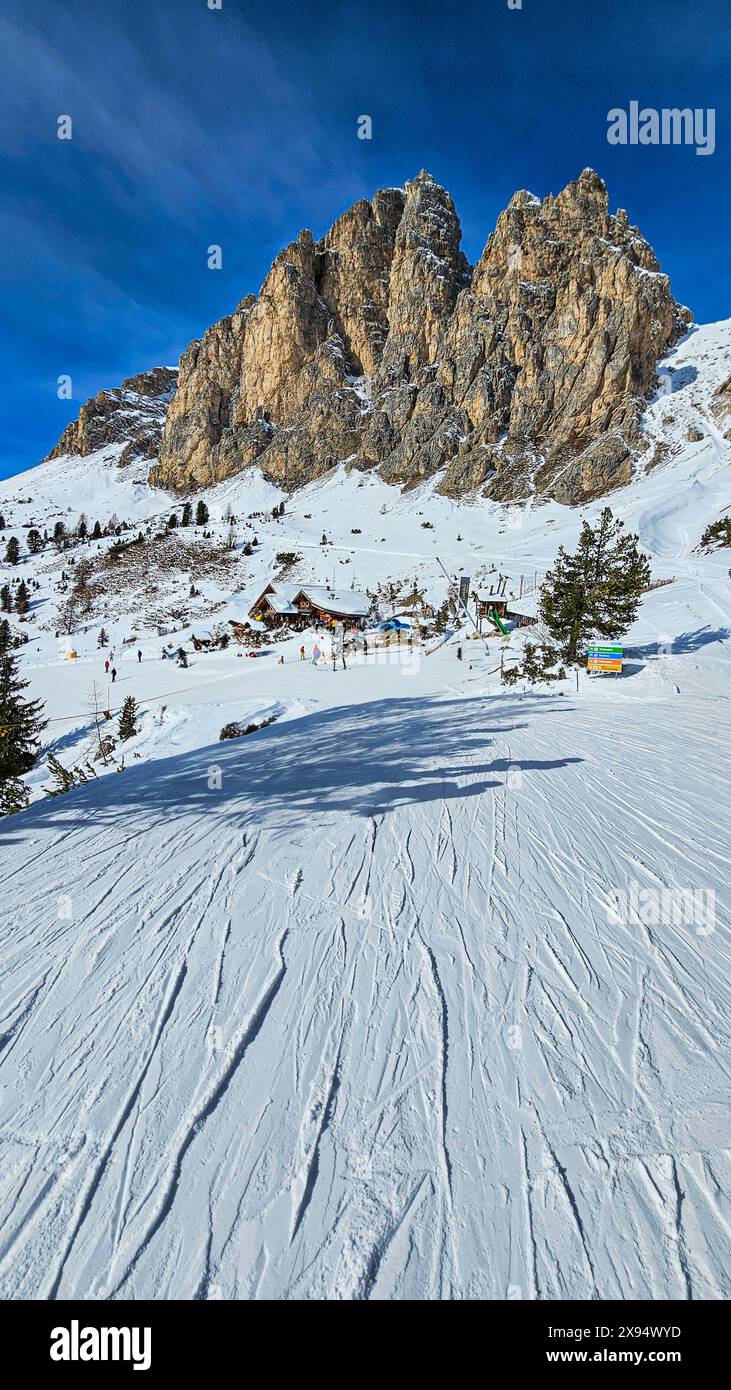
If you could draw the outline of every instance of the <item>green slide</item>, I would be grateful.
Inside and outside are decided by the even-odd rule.
[[[500,617],[493,608],[488,611],[489,618],[503,635],[509,635],[508,630]]]

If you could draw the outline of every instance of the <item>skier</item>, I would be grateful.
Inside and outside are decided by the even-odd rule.
[[[105,673],[108,674],[110,668],[110,664],[109,659],[105,660]]]
[[[116,668],[113,667],[111,671],[112,684],[116,681],[116,677],[117,673]]]
[[[138,663],[141,663],[142,658],[142,654],[141,649],[138,649],[137,654],[138,659]]]
[[[312,658],[312,664],[317,666],[321,658],[322,653],[318,645],[316,643],[313,647]]]
[[[457,649],[457,659],[462,662],[463,657],[463,653],[461,645]]]
[[[303,661],[305,660],[305,648],[303,644],[300,648],[300,660]]]
[[[368,645],[366,637],[364,635],[363,642],[363,651],[365,657],[368,653]]]

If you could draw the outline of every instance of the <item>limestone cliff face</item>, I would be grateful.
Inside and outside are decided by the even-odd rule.
[[[713,413],[720,426],[725,432],[724,438],[731,439],[731,378],[727,378],[716,391],[712,405]]]
[[[359,468],[378,468],[387,480],[409,486],[440,471],[440,488],[451,496],[474,490],[505,501],[537,491],[574,504],[630,480],[645,399],[655,386],[656,362],[681,335],[691,316],[676,304],[650,247],[622,211],[610,215],[605,185],[588,169],[561,193],[541,200],[518,192],[502,215],[474,269],[460,251],[460,224],[450,196],[424,171],[402,189],[387,189],[348,210],[318,243],[306,230],[276,258],[258,297],[250,296],[188,349],[181,360],[178,390],[170,404],[159,461],[149,479],[158,486],[184,491],[234,474],[256,462],[273,481],[294,489],[342,461]]]
[[[118,461],[121,466],[140,458],[149,459],[157,456],[161,445],[166,412],[176,386],[177,372],[173,369],[160,367],[142,373],[123,382],[121,387],[102,391],[83,405],[77,418],[66,427],[58,443],[47,456],[49,460],[66,454],[86,456],[108,445],[122,442],[125,446]]]

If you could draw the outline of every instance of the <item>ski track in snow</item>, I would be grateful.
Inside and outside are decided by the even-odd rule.
[[[39,826],[11,849],[3,914],[0,1075],[3,1117],[0,1289],[5,1297],[466,1298],[718,1297],[729,1296],[723,1248],[728,1157],[719,1137],[728,1112],[728,943],[722,922],[706,937],[691,928],[612,924],[605,902],[631,879],[702,888],[729,878],[728,837],[707,818],[705,799],[723,788],[717,731],[687,726],[676,704],[634,729],[620,707],[585,712],[578,727],[565,698],[501,696],[461,701],[457,740],[452,699],[424,701],[417,735],[409,736],[406,701],[401,742],[373,787],[366,752],[382,738],[364,707],[343,707],[301,747],[306,718],[247,749],[247,781],[259,770],[278,788],[277,805],[237,782],[221,806],[192,793],[162,815],[146,770],[128,774],[121,807],[93,787],[58,822],[38,811]],[[708,768],[708,784],[687,794],[685,764]],[[224,780],[236,780],[240,747],[223,752]],[[39,852],[45,869],[29,902],[27,877]],[[202,776],[194,757],[177,778]],[[333,761],[333,738],[352,755]]]
[[[718,1299],[731,1297],[729,1187],[729,668],[731,617],[730,552],[696,553],[703,527],[728,510],[728,443],[715,421],[713,393],[731,369],[731,322],[694,330],[668,357],[674,389],[647,409],[646,439],[671,445],[661,466],[638,456],[634,481],[607,499],[653,557],[653,573],[676,582],[647,595],[627,648],[626,678],[525,697],[500,687],[498,646],[466,642],[462,664],[448,638],[412,672],[352,661],[346,674],[299,665],[295,638],[283,665],[196,653],[188,673],[162,665],[156,623],[143,628],[144,663],[135,663],[127,595],[108,611],[123,693],[141,697],[145,715],[126,770],[48,803],[43,768],[29,774],[38,803],[2,824],[3,892],[0,908],[0,1296],[5,1298],[344,1299]],[[191,626],[242,616],[274,572],[284,546],[305,556],[298,574],[319,582],[346,562],[362,584],[417,582],[440,603],[444,590],[436,554],[456,573],[539,577],[606,499],[573,510],[535,499],[517,518],[497,503],[454,503],[426,487],[402,494],[376,477],[338,468],[288,499],[285,518],[265,520],[282,494],[251,469],[204,493],[219,528],[228,502],[263,542],[243,572],[250,595],[205,583]],[[163,517],[169,499],[129,480],[113,448],[89,460],[58,459],[0,487],[14,529],[34,516],[47,526],[73,508],[90,516]],[[87,683],[102,670],[95,623],[78,635],[79,661],[63,661],[52,639],[58,556],[38,559],[37,623],[20,657],[66,761],[88,755]],[[716,928],[618,921],[609,906],[631,885],[715,892]],[[215,743],[222,723],[272,714],[279,722],[245,740]],[[221,789],[208,789],[211,764],[222,769]],[[159,602],[177,602],[174,576]]]

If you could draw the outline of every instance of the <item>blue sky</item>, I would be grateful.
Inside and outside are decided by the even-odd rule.
[[[464,252],[474,261],[515,188],[553,193],[590,164],[608,183],[611,207],[623,206],[654,246],[676,294],[702,322],[731,315],[729,118],[731,37],[726,0],[524,0],[520,11],[499,0],[476,3],[330,3],[224,0],[221,11],[207,9],[206,0],[129,0],[109,8],[94,0],[6,0],[0,18],[0,69],[2,286],[0,477],[36,464],[89,395],[151,365],[174,363],[188,342],[259,286],[275,253],[305,225],[320,236],[346,206],[382,186],[401,184],[424,166],[451,191],[462,219]],[[609,146],[606,113],[635,99],[644,106],[716,108],[716,152],[704,158],[688,147]],[[214,242],[223,248],[223,270],[208,270],[206,250]],[[73,118],[73,140],[57,139],[57,119],[67,114]],[[357,117],[372,116],[373,140],[357,139]],[[57,378],[72,376],[73,400],[57,399]]]

